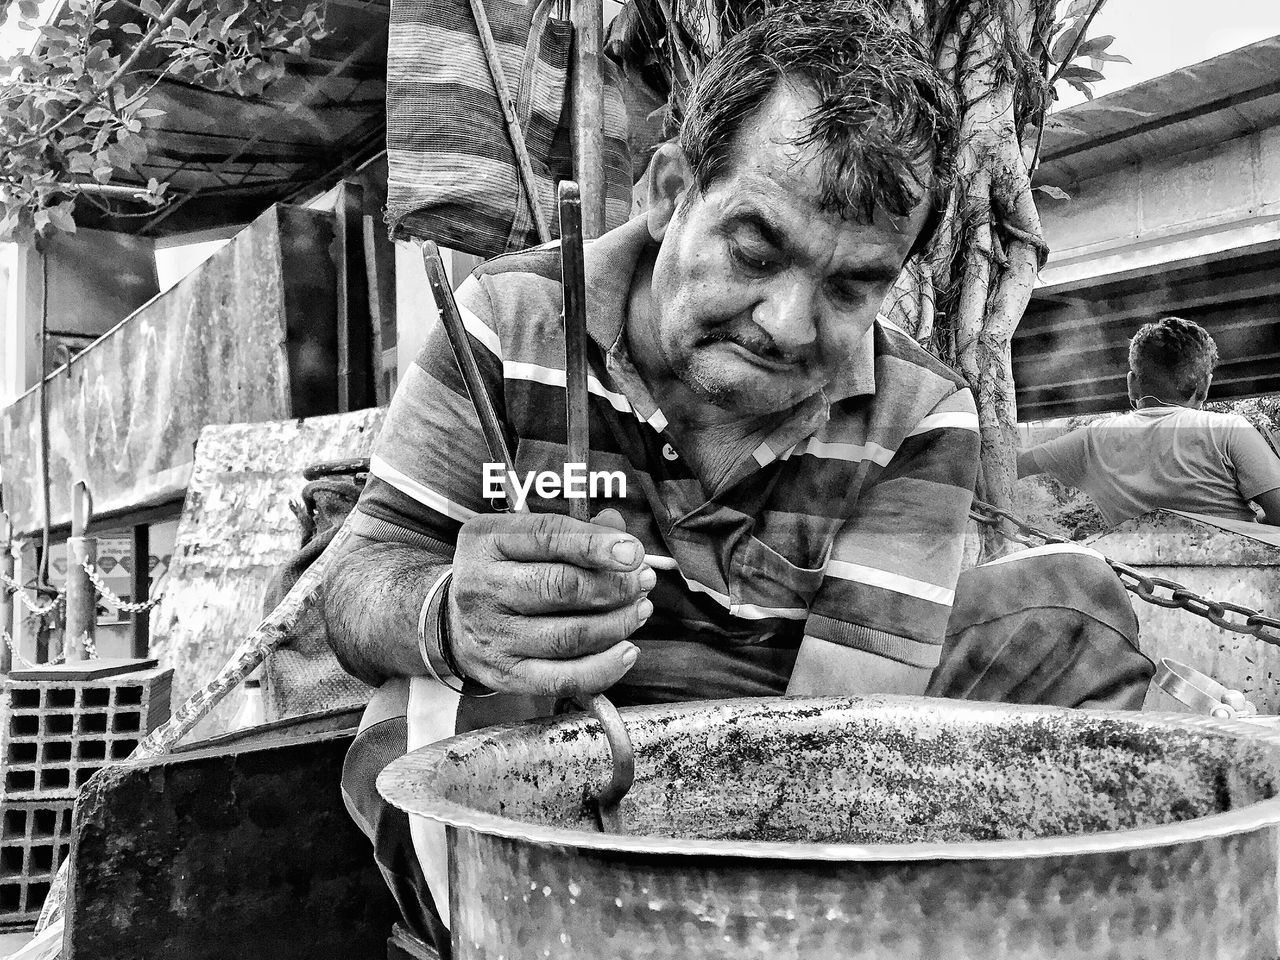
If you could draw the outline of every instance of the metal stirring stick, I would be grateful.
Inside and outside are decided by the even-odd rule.
[[[586,346],[585,285],[579,190],[575,182],[561,184],[562,261],[566,340],[566,401],[568,462],[586,464],[589,436]],[[439,249],[433,241],[423,243],[423,258],[428,280],[466,388],[475,409],[490,457],[505,466],[508,480],[515,475],[515,465],[502,425],[486,387],[459,309],[446,276]],[[611,781],[596,798],[598,824],[603,832],[625,833],[617,804],[631,787],[634,775],[634,752],[618,712],[606,696],[578,697],[577,702],[599,722],[606,733],[612,757]],[[570,516],[583,520],[590,520],[590,503],[584,498],[570,500]],[[514,510],[516,499],[508,494],[508,506]]]

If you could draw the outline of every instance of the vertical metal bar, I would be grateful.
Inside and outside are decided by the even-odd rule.
[[[363,245],[363,188],[358,184],[344,181],[339,188],[335,214],[336,263],[338,283],[338,355],[339,411],[345,412],[377,405],[372,382],[373,368],[371,355],[373,346]]]
[[[92,647],[96,630],[97,597],[95,588],[84,565],[97,565],[96,538],[84,536],[93,506],[85,481],[76,481],[72,491],[72,534],[67,541],[66,602],[66,619],[63,646],[67,661],[84,660],[88,649]]]
[[[603,131],[604,97],[600,60],[603,41],[603,0],[572,0],[571,17],[574,27],[571,98],[573,115],[573,134],[575,178],[581,189],[583,231],[586,238],[596,238],[604,232],[605,216],[604,135]]]
[[[558,202],[560,223],[563,313],[566,353],[566,412],[567,464],[587,466],[589,449],[588,376],[582,207],[579,185],[572,181],[562,181],[558,187]],[[568,498],[569,514],[576,519],[587,521],[591,515],[590,501],[586,498]]]
[[[476,410],[482,432],[491,457],[497,462],[503,463],[509,473],[514,473],[515,466],[502,425],[486,388],[459,310],[452,292],[437,245],[430,240],[423,243],[424,266],[430,287],[461,372],[465,385]],[[514,507],[515,499],[509,499],[510,504]]]
[[[132,594],[134,602],[143,602],[149,598],[150,588],[150,561],[149,524],[137,524],[132,528],[131,549],[133,563],[132,578]],[[132,626],[131,655],[135,658],[145,658],[149,651],[149,625],[150,611],[141,611],[132,615]]]
[[[15,569],[11,538],[11,525],[7,513],[0,512],[0,574],[13,581]],[[0,632],[9,633],[12,643],[17,644],[16,630],[14,624],[14,596],[6,582],[0,584]],[[8,644],[0,637],[0,673],[8,674],[12,667],[12,653]]]

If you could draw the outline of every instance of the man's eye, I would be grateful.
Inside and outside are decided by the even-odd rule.
[[[736,263],[750,272],[760,274],[767,273],[777,263],[771,254],[765,253],[748,249],[736,244],[731,244],[730,248],[732,256]]]
[[[841,281],[829,284],[830,295],[835,301],[847,303],[856,301],[861,299],[863,295],[863,285],[853,281]]]

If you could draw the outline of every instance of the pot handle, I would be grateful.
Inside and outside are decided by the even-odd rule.
[[[619,807],[620,802],[630,789],[634,780],[634,750],[625,726],[616,707],[602,693],[591,696],[577,696],[571,699],[601,724],[610,748],[612,763],[612,774],[609,782],[595,798],[600,829],[604,832],[621,834],[626,832]]]

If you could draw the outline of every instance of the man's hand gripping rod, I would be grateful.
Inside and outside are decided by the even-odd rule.
[[[589,437],[585,296],[585,277],[580,194],[576,183],[565,181],[559,186],[563,294],[566,349],[566,417],[568,462],[587,464]],[[428,280],[467,390],[475,408],[491,459],[504,464],[508,479],[515,476],[515,466],[501,422],[483,380],[436,244],[427,240],[423,253]],[[610,746],[613,766],[610,782],[595,799],[598,824],[604,832],[625,833],[618,806],[634,779],[634,753],[618,712],[607,698],[600,694],[574,699],[602,725]],[[590,521],[590,503],[584,498],[569,500],[571,518]],[[515,497],[507,496],[507,502],[514,510]]]

